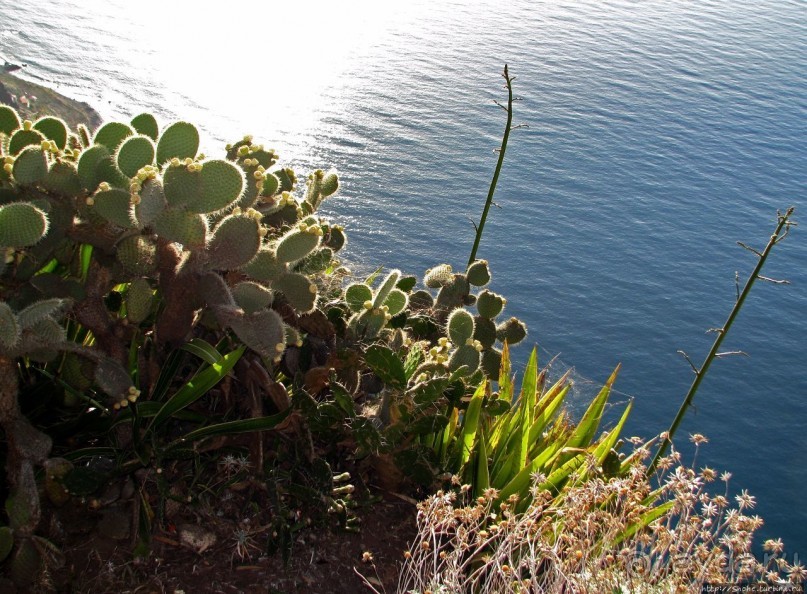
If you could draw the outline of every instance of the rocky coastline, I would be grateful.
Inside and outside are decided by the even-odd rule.
[[[44,86],[21,79],[6,72],[0,72],[0,103],[11,105],[16,109],[23,118],[33,120],[49,115],[57,116],[63,119],[71,129],[81,123],[87,125],[90,130],[95,130],[102,122],[101,116],[88,104],[68,98],[55,91]]]

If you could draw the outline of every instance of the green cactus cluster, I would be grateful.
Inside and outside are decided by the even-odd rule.
[[[298,192],[296,172],[278,165],[278,155],[247,137],[227,147],[224,157],[207,157],[199,152],[201,134],[193,124],[179,120],[162,128],[153,116],[143,112],[127,122],[107,122],[93,132],[81,125],[72,131],[61,119],[50,116],[34,121],[23,120],[11,106],[0,107],[0,366],[14,376],[14,360],[41,361],[65,388],[60,404],[69,408],[90,397],[105,414],[116,415],[136,405],[151,365],[162,363],[171,351],[203,333],[215,332],[221,339],[241,343],[258,355],[272,375],[289,347],[302,348],[312,327],[304,321],[318,312],[327,278],[339,266],[333,256],[347,244],[344,229],[316,215],[321,202],[339,189],[337,174],[316,170]],[[17,500],[30,502],[19,509],[27,516],[14,521],[31,535],[40,517],[33,467],[46,461],[50,441],[45,439],[35,458],[19,453],[20,467],[8,470],[22,481]],[[15,567],[38,562],[29,538],[19,541],[0,527],[0,554],[14,556]],[[6,435],[18,430],[17,383],[2,393],[0,424]],[[405,295],[387,295],[397,311],[405,307]]]
[[[275,168],[279,156],[248,138],[226,147],[226,158],[216,159],[199,154],[200,134],[190,122],[177,121],[161,129],[151,114],[140,114],[128,122],[107,122],[91,135],[83,126],[71,133],[61,119],[50,117],[34,122],[22,121],[12,107],[0,109],[4,183],[20,191],[31,186],[44,193],[43,204],[22,200],[0,204],[0,246],[5,252],[48,243],[24,253],[12,272],[19,280],[21,270],[32,269],[55,254],[55,249],[71,250],[70,246],[88,242],[100,253],[112,256],[114,262],[109,281],[131,284],[124,292],[126,307],[121,310],[126,322],[137,326],[158,316],[164,319],[157,327],[169,341],[189,336],[193,311],[206,304],[215,305],[219,320],[264,355],[278,358],[274,343],[269,350],[246,331],[234,312],[246,317],[256,314],[255,302],[242,287],[238,294],[246,309],[231,296],[223,300],[202,277],[211,272],[228,277],[228,289],[244,281],[260,284],[263,294],[278,294],[300,314],[314,310],[320,293],[314,278],[331,267],[334,255],[346,242],[343,229],[314,216],[323,199],[337,192],[337,174],[318,170],[310,175],[303,197],[294,197],[297,175],[290,168]],[[64,210],[64,223],[50,233],[52,241],[43,241],[52,226],[50,211]],[[262,316],[272,335],[286,335],[285,326]],[[182,283],[201,289],[191,297],[170,286]],[[270,298],[263,310],[276,301]]]
[[[381,281],[374,291],[368,283],[354,283],[345,288],[344,294],[345,302],[352,314],[348,322],[348,327],[357,338],[364,339],[375,339],[392,318],[404,311],[408,304],[408,294],[398,287],[402,272],[398,270],[392,270]]]
[[[427,290],[417,291],[410,296],[410,303],[414,309],[435,322],[430,327],[446,324],[448,337],[453,350],[447,354],[449,370],[454,371],[465,365],[471,373],[480,367],[488,377],[498,378],[502,350],[496,346],[497,342],[515,345],[526,338],[526,325],[514,317],[496,325],[496,318],[501,314],[507,300],[485,288],[492,279],[488,263],[484,260],[476,260],[462,273],[455,273],[450,265],[442,264],[429,269],[424,276],[424,284],[427,288],[439,290],[435,297]],[[472,315],[465,307],[475,307],[478,314]],[[470,287],[478,287],[480,292],[472,293]],[[468,328],[472,329],[470,335],[466,336]],[[418,324],[417,329],[424,325]]]

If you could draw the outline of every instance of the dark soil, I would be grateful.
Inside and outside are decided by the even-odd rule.
[[[136,593],[178,593],[349,594],[373,591],[364,578],[379,592],[394,592],[403,555],[415,536],[415,508],[412,503],[393,496],[360,506],[354,510],[360,526],[356,532],[345,531],[334,524],[315,523],[297,533],[285,562],[281,550],[267,555],[267,549],[277,549],[279,536],[261,522],[270,519],[271,513],[237,513],[252,508],[246,498],[255,495],[245,493],[221,503],[218,510],[187,507],[162,526],[153,528],[149,554],[141,559],[133,555],[133,503],[116,503],[94,510],[97,500],[82,501],[76,497],[44,519],[43,524],[49,524],[49,540],[60,548],[64,557],[62,567],[49,569],[27,588],[15,588],[10,581],[0,577],[0,591],[9,594],[17,592]],[[249,535],[243,549],[238,549],[236,533],[240,528]]]

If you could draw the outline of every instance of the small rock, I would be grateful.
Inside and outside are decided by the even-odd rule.
[[[191,549],[200,554],[215,544],[217,539],[215,534],[197,525],[189,524],[184,524],[177,527],[177,531],[181,543]]]

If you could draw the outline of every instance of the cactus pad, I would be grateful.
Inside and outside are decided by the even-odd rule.
[[[7,303],[0,300],[0,347],[5,351],[10,351],[16,347],[19,342],[21,333],[20,326],[16,316]]]
[[[456,309],[450,315],[448,319],[447,326],[448,336],[452,343],[456,345],[464,345],[467,341],[473,337],[474,331],[474,320],[472,315],[465,309]]]
[[[140,199],[138,204],[135,205],[135,217],[141,226],[147,226],[152,224],[156,219],[165,209],[167,205],[164,193],[163,187],[156,179],[147,179],[142,186],[139,195]]]
[[[23,342],[30,340],[31,347],[40,348],[44,347],[49,349],[57,347],[66,340],[66,334],[62,325],[50,318],[44,318],[33,324],[30,328],[26,328],[23,337]]]
[[[110,359],[104,358],[97,364],[95,372],[95,383],[106,394],[114,398],[118,398],[127,393],[132,384],[131,379],[127,371],[117,362]]]
[[[424,284],[430,288],[437,288],[442,287],[452,282],[453,276],[452,266],[446,264],[441,264],[427,271],[424,277]]]
[[[336,251],[340,250],[347,244],[347,238],[342,227],[334,225],[329,227],[328,232],[323,242],[328,247]]]
[[[248,314],[267,308],[272,304],[273,299],[273,295],[271,291],[258,283],[249,281],[245,281],[237,284],[233,289],[232,294],[234,299],[238,306],[242,308]]]
[[[260,193],[260,195],[268,197],[274,196],[278,191],[280,186],[280,182],[278,178],[274,174],[270,173],[264,173],[263,182],[263,187]]]
[[[21,151],[14,161],[12,171],[15,181],[22,185],[32,185],[38,183],[45,177],[48,171],[48,165],[47,158],[43,150],[39,147],[30,146]]]
[[[75,165],[68,161],[63,161],[57,160],[51,166],[46,176],[42,181],[42,186],[49,191],[62,196],[77,196],[81,190],[81,182]]]
[[[464,274],[454,274],[451,282],[443,286],[438,293],[436,300],[436,306],[443,310],[450,310],[465,304],[465,301],[469,294],[469,284]]]
[[[393,288],[388,295],[383,305],[388,308],[388,313],[392,316],[394,316],[401,312],[406,308],[408,301],[408,297],[405,292],[397,288]]]
[[[14,554],[10,562],[9,574],[15,585],[24,590],[33,583],[35,579],[39,576],[42,565],[42,558],[39,552],[33,543],[31,537],[21,541]]]
[[[46,140],[43,134],[36,130],[30,129],[19,129],[11,135],[9,140],[8,149],[9,154],[16,155],[22,151],[26,146],[41,146],[42,141]]]
[[[48,229],[48,221],[45,212],[29,203],[16,202],[0,206],[0,247],[6,247],[19,248],[34,245],[44,237]]]
[[[18,114],[12,107],[0,104],[0,133],[8,135],[20,128],[22,124]]]
[[[106,147],[110,153],[115,152],[124,140],[135,133],[133,129],[126,124],[119,122],[108,122],[102,126],[97,130],[93,140],[95,145],[102,145]]]
[[[395,288],[397,283],[400,278],[401,274],[400,270],[395,269],[390,271],[381,283],[375,294],[373,301],[373,307],[382,307],[391,291]]]
[[[158,262],[157,250],[156,245],[147,237],[139,234],[124,238],[117,246],[116,257],[117,259],[129,273],[140,276],[149,275],[156,271]]]
[[[137,228],[137,223],[134,217],[134,206],[131,200],[131,196],[129,192],[116,188],[112,188],[108,190],[102,190],[95,193],[93,197],[94,203],[92,207],[98,214],[108,221],[122,228]]]
[[[180,210],[166,209],[154,224],[154,228],[157,233],[170,241],[177,242],[188,248],[195,248],[202,247],[206,244],[208,232],[208,225],[207,220],[203,215]]]
[[[487,349],[482,352],[481,363],[482,368],[486,375],[490,378],[498,381],[500,375],[502,359],[502,353],[496,349]]]
[[[469,373],[473,373],[479,366],[480,362],[480,352],[472,345],[465,344],[458,347],[452,354],[449,360],[449,369],[453,372],[463,366],[467,367]]]
[[[523,322],[512,316],[510,319],[497,326],[497,337],[500,341],[509,343],[507,345],[513,345],[522,341],[527,336],[527,329]]]
[[[56,318],[60,316],[62,311],[67,304],[66,300],[54,298],[37,301],[26,307],[17,314],[18,320],[21,328],[25,329],[33,326],[42,320],[49,318]]]
[[[496,327],[493,321],[483,316],[476,316],[474,319],[475,322],[473,338],[478,341],[485,349],[491,348],[495,343],[497,339],[496,332]]]
[[[13,532],[8,526],[0,526],[0,563],[2,563],[8,556],[12,550],[14,541]]]
[[[152,114],[148,113],[141,113],[133,118],[130,123],[137,133],[149,137],[152,141],[157,141],[159,130],[158,123]]]
[[[82,151],[77,164],[77,169],[80,181],[83,187],[91,192],[95,190],[102,179],[99,173],[99,167],[101,162],[110,155],[109,149],[102,145],[97,145]]]
[[[221,160],[209,160],[202,163],[201,176],[201,184],[200,195],[192,202],[188,204],[188,209],[198,213],[211,213],[219,211],[228,207],[238,200],[244,189],[245,182],[243,171],[229,161]]]
[[[272,310],[263,309],[254,313],[235,317],[229,321],[229,325],[237,335],[247,346],[268,359],[277,359],[285,349],[285,334],[284,325],[279,315]]]
[[[33,128],[41,133],[48,139],[54,142],[59,150],[64,150],[67,144],[68,132],[66,123],[62,119],[51,116],[46,116],[38,120],[34,123]]]
[[[349,308],[354,312],[360,312],[365,309],[364,305],[367,301],[372,302],[373,295],[372,290],[369,286],[363,283],[355,283],[348,286],[345,290],[345,301]]]
[[[303,259],[317,248],[320,242],[320,235],[316,233],[317,227],[315,227],[311,230],[302,230],[298,228],[290,231],[279,240],[276,249],[276,255],[279,262],[287,263],[297,261]]]
[[[338,175],[334,172],[328,172],[323,178],[321,184],[321,190],[323,197],[327,197],[332,195],[338,191],[339,185]]]
[[[163,173],[163,183],[165,199],[170,206],[175,207],[184,207],[193,201],[197,199],[201,191],[202,180],[201,179],[201,173],[197,165],[193,164],[187,165],[183,162],[175,161],[168,164]]]
[[[199,146],[199,135],[198,131],[194,125],[187,122],[180,121],[169,125],[162,133],[157,143],[156,154],[156,162],[160,166],[170,159],[175,158],[181,159],[190,158],[192,159],[196,157]]]
[[[469,284],[480,287],[487,285],[491,279],[488,263],[486,260],[477,260],[468,267],[466,274],[467,278]]]
[[[276,279],[272,284],[273,288],[283,293],[294,309],[301,313],[305,313],[311,311],[316,303],[317,293],[317,287],[305,275],[294,273],[287,273]]]
[[[261,249],[255,257],[242,267],[242,271],[254,279],[264,282],[270,282],[287,272],[287,268],[286,264],[278,262],[273,250]]]
[[[210,255],[209,266],[214,269],[223,270],[230,270],[238,268],[246,264],[257,255],[261,243],[260,228],[258,222],[252,217],[242,214],[226,216],[218,225],[213,233],[208,250]]]
[[[126,292],[125,300],[126,308],[126,316],[130,323],[139,324],[147,319],[150,315],[152,304],[154,300],[153,291],[147,279],[140,277],[131,282]]]
[[[434,305],[434,299],[429,291],[419,290],[411,294],[409,298],[409,304],[412,309],[419,310],[431,309]]]
[[[155,147],[152,140],[148,136],[139,135],[126,138],[118,149],[116,156],[117,165],[121,172],[128,177],[133,178],[141,168],[145,166],[153,163],[155,155]]]
[[[488,290],[484,290],[478,294],[476,304],[477,310],[482,317],[492,320],[501,313],[505,303],[505,300],[500,296]]]

